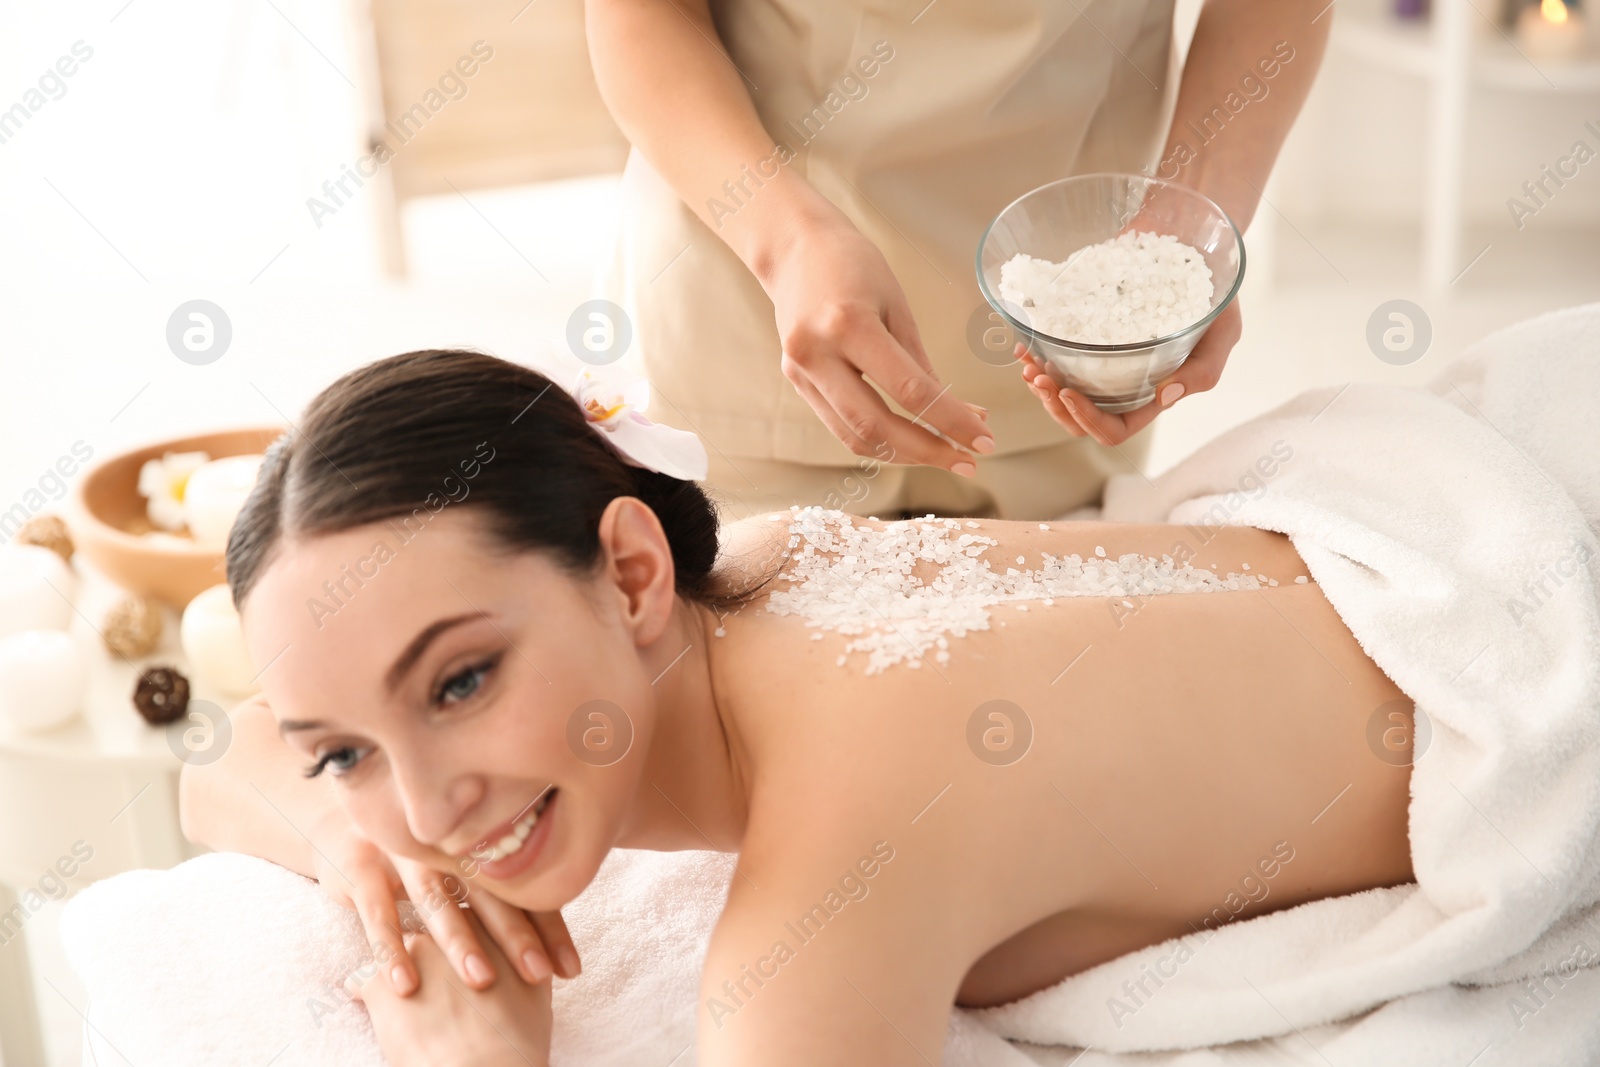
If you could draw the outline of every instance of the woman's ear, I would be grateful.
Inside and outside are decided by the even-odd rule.
[[[612,499],[602,514],[598,528],[599,539],[607,560],[603,579],[616,587],[621,599],[622,622],[634,631],[636,643],[647,644],[658,638],[669,622],[676,602],[675,569],[670,544],[657,516],[643,501],[630,495]]]

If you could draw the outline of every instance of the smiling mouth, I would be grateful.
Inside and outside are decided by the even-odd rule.
[[[496,839],[482,841],[470,851],[472,858],[485,863],[494,863],[517,853],[532,833],[540,816],[559,790],[552,785],[536,801],[531,804],[512,822],[510,830]]]

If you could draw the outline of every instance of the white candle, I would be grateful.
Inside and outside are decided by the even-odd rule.
[[[183,511],[186,524],[194,539],[201,544],[218,548],[224,547],[233,523],[246,498],[254,485],[263,457],[258,454],[217,459],[200,466],[189,477],[183,490]]]
[[[41,546],[11,543],[0,546],[0,637],[31,630],[67,630],[72,617],[72,600],[76,591],[76,575],[56,553]]]
[[[87,660],[74,637],[58,630],[31,630],[0,638],[0,718],[23,730],[45,730],[65,722],[77,714],[85,692],[87,680]]]
[[[180,642],[189,664],[195,674],[228,693],[240,695],[253,691],[256,671],[246,646],[238,614],[234,608],[227,584],[219,584],[199,593],[185,608],[180,625]]]

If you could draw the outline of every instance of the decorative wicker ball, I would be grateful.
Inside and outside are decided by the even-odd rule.
[[[20,528],[14,538],[15,543],[39,545],[54,551],[66,562],[70,563],[75,547],[65,522],[56,515],[37,515],[27,520]]]
[[[142,671],[131,699],[137,711],[150,725],[161,725],[181,719],[186,712],[190,694],[189,680],[174,667],[156,666]]]
[[[129,596],[116,603],[106,614],[101,630],[106,647],[113,653],[127,659],[134,659],[148,655],[156,649],[163,631],[163,616],[159,607],[151,600],[138,596]]]

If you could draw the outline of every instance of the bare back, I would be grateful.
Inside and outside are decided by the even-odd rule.
[[[1360,648],[1313,581],[1285,536],[1251,529],[988,521],[963,526],[998,541],[981,555],[999,570],[1042,555],[1184,554],[1191,566],[1276,579],[1258,589],[1129,597],[1083,596],[993,604],[987,628],[949,640],[947,658],[865,674],[859,656],[837,663],[848,638],[769,611],[765,596],[725,620],[711,651],[715,688],[753,770],[750,819],[737,873],[702,979],[701,1048],[707,1063],[746,1062],[767,1039],[820,1012],[835,1012],[863,1053],[874,1049],[885,1063],[936,1060],[950,1004],[1001,1004],[1146,944],[1309,900],[1412,880],[1407,829],[1409,765],[1409,704]],[[758,517],[729,529],[730,560],[771,560],[787,536],[785,524]],[[821,1061],[835,1041],[793,1049],[794,1063]]]

